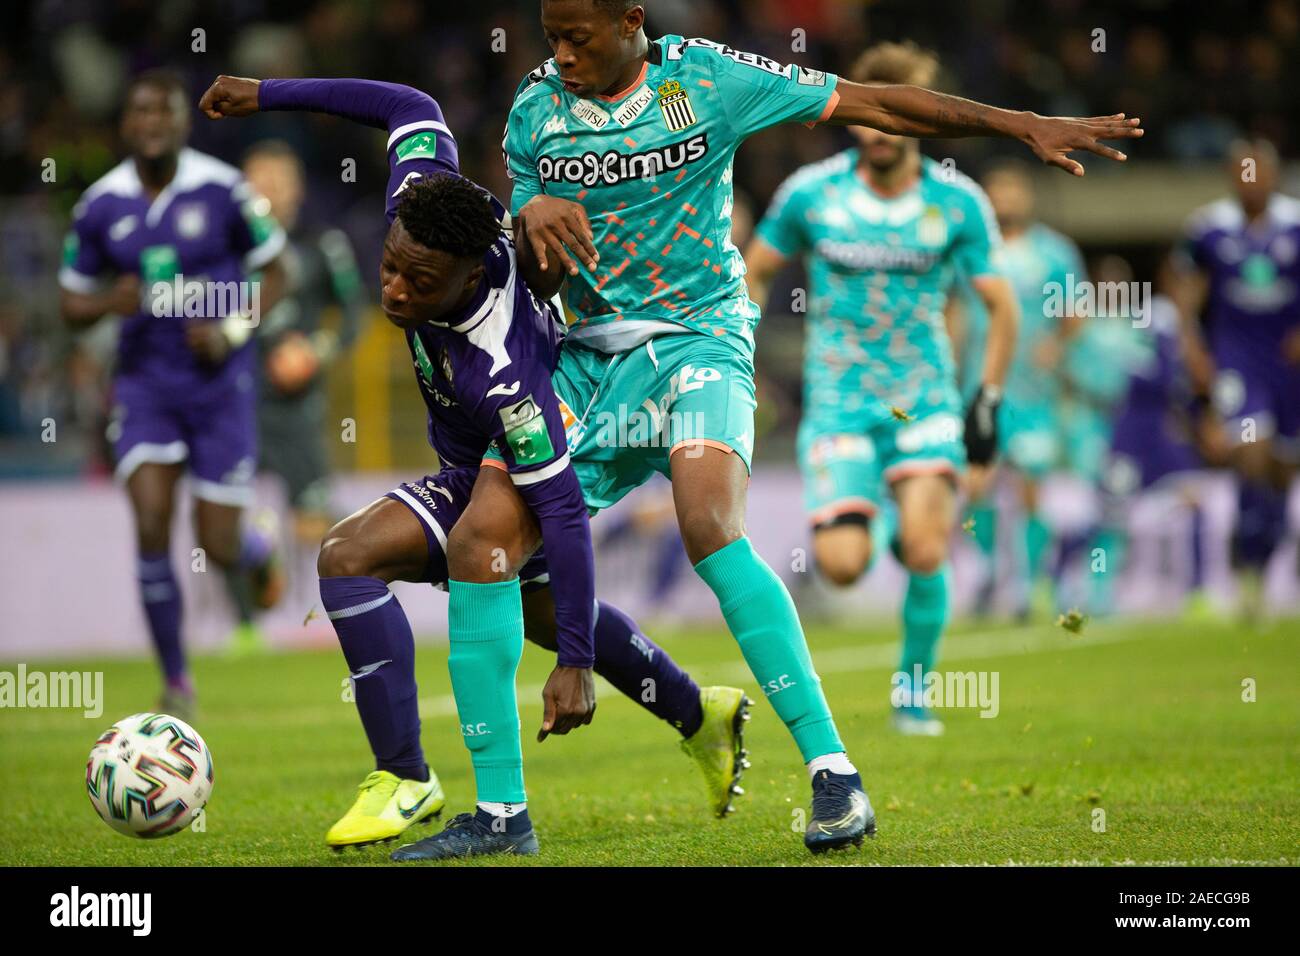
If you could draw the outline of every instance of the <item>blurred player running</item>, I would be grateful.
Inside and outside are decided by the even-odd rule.
[[[703,40],[668,36],[651,43],[644,34],[644,8],[628,0],[542,0],[542,27],[555,56],[523,80],[509,115],[505,143],[522,269],[534,287],[547,295],[569,277],[568,304],[576,316],[553,381],[572,419],[568,441],[591,508],[606,508],[657,470],[670,477],[687,554],[711,590],[759,685],[791,733],[812,776],[814,799],[804,841],[813,852],[860,842],[876,825],[860,776],[846,756],[812,664],[792,600],[780,578],[758,557],[745,533],[745,497],[753,439],[753,327],[760,313],[746,295],[743,260],[730,239],[732,158],[739,143],[756,131],[788,121],[860,124],[906,135],[1004,135],[1022,138],[1042,158],[1077,174],[1083,169],[1065,154],[1076,148],[1122,158],[1098,139],[1141,135],[1136,121],[1116,116],[1085,120],[1057,119],[1000,110],[909,86],[866,87]],[[653,442],[624,440],[623,427],[640,408],[652,417]]]
[[[287,286],[283,297],[261,322],[256,332],[262,360],[258,406],[258,425],[261,438],[259,467],[283,480],[293,518],[293,541],[314,551],[333,521],[329,505],[328,456],[324,441],[326,430],[326,370],[347,353],[359,335],[364,315],[365,295],[352,246],[345,233],[337,228],[321,230],[303,226],[299,216],[306,193],[301,159],[285,141],[269,140],[254,144],[243,157],[243,170],[250,183],[270,204],[270,213],[288,233],[288,244],[283,257]],[[264,643],[237,577],[228,578],[241,617],[232,641],[234,651],[258,650]],[[331,306],[337,306],[338,322],[333,328],[322,321]],[[262,511],[255,520],[266,521],[274,514]]]
[[[941,734],[942,724],[922,704],[925,678],[934,666],[937,646],[949,614],[948,545],[956,519],[955,485],[968,460],[986,466],[994,455],[999,392],[1015,344],[1017,309],[1011,285],[991,264],[1000,238],[986,197],[969,177],[920,155],[918,140],[855,126],[860,146],[799,170],[782,185],[746,252],[750,295],[763,307],[771,280],[791,256],[808,256],[810,284],[803,413],[798,442],[806,508],[814,529],[814,553],[819,569],[834,585],[849,586],[866,571],[878,546],[889,544],[894,530],[882,510],[886,493],[897,501],[898,550],[909,576],[902,612],[902,650],[894,700],[893,724],[902,734]],[[963,449],[962,411],[952,353],[941,315],[954,273],[973,286],[991,315],[981,387],[971,403]],[[865,51],[851,71],[855,83],[932,83],[937,59],[911,44],[884,43]]]
[[[1080,319],[1073,314],[1071,291],[1087,282],[1086,265],[1073,241],[1033,219],[1033,184],[1026,171],[1017,164],[1004,164],[987,172],[982,181],[1004,240],[993,260],[1011,283],[1019,306],[1020,328],[1007,378],[1004,401],[999,410],[999,452],[1016,473],[1024,522],[1019,559],[1013,566],[1023,574],[1015,593],[1020,617],[1028,616],[1031,592],[1044,569],[1044,557],[1050,550],[1052,531],[1039,512],[1039,485],[1060,462],[1062,454],[1058,408],[1061,400],[1060,369],[1069,339],[1078,331]],[[997,583],[995,555],[998,515],[991,499],[993,471],[972,468],[968,483],[973,536],[986,559],[986,578],[979,591],[978,612],[987,614]],[[980,314],[966,315],[969,325],[980,325]],[[982,353],[981,349],[967,348],[968,357]],[[970,311],[979,313],[978,301]]]
[[[1177,288],[1188,369],[1197,393],[1215,412],[1203,421],[1202,438],[1213,464],[1230,464],[1238,479],[1238,514],[1233,540],[1233,560],[1243,582],[1242,611],[1251,617],[1261,613],[1263,571],[1286,531],[1287,490],[1300,462],[1300,200],[1277,193],[1279,162],[1275,147],[1266,140],[1235,143],[1228,168],[1235,194],[1204,207],[1191,217],[1178,261],[1182,275]]]
[[[727,813],[744,759],[740,731],[748,703],[739,688],[700,688],[620,610],[601,601],[589,596],[592,562],[585,506],[571,469],[549,376],[564,327],[553,304],[539,302],[517,278],[513,245],[500,226],[501,205],[458,173],[457,147],[434,100],[407,87],[357,80],[254,81],[220,77],[202,101],[210,115],[246,115],[260,108],[324,111],[390,130],[387,214],[391,225],[380,270],[388,319],[406,331],[418,383],[429,414],[429,437],[444,470],[403,485],[331,529],[320,554],[321,594],[353,672],[356,702],[377,762],[352,810],[330,831],[326,841],[337,847],[387,840],[442,808],[442,793],[420,750],[411,627],[387,584],[393,580],[426,581],[451,590],[451,669],[463,734],[473,757],[479,794],[478,813],[458,816],[444,832],[397,851],[398,859],[423,859],[497,852],[536,852],[524,799],[513,677],[523,642],[518,573],[552,605],[553,622],[543,643],[559,652],[559,663],[544,692],[546,708],[539,740],[590,721],[594,706],[589,667],[678,730],[709,783],[711,806],[719,816]],[[536,556],[522,567],[498,553],[499,536],[466,537],[474,514],[527,526],[532,547],[540,533],[551,560]],[[498,441],[510,454],[509,479],[497,467],[478,468],[490,439]]]
[[[1097,539],[1108,555],[1108,577],[1122,579],[1132,559],[1130,546],[1133,509],[1140,498],[1160,496],[1167,502],[1161,524],[1167,527],[1180,517],[1185,519],[1188,561],[1184,610],[1194,619],[1214,616],[1204,591],[1204,523],[1197,478],[1203,466],[1194,448],[1192,394],[1180,351],[1178,309],[1168,294],[1175,281],[1168,259],[1159,270],[1158,293],[1150,303],[1149,324],[1135,339],[1138,347],[1133,356],[1126,393],[1113,423],[1111,443],[1102,477],[1101,528]]]
[[[286,236],[237,169],[185,146],[190,129],[189,105],[181,81],[164,71],[138,75],[128,88],[120,129],[130,156],[84,192],[76,208],[60,276],[62,313],[70,326],[86,327],[108,314],[124,316],[112,386],[114,411],[109,427],[118,477],[129,493],[135,523],[140,595],[166,683],[160,709],[187,718],[194,708],[194,694],[181,639],[181,592],[169,554],[176,485],[188,468],[197,543],[214,566],[255,579],[253,600],[265,604],[276,587],[271,566],[274,542],[250,524],[241,526],[241,510],[252,501],[250,482],[257,461],[255,349],[250,337],[263,312],[273,307],[284,282],[278,260]],[[198,282],[203,295],[190,294]]]

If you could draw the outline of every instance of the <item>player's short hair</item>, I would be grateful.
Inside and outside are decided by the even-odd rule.
[[[267,139],[258,141],[249,147],[243,154],[241,162],[244,166],[252,161],[260,159],[277,159],[291,163],[301,176],[304,170],[302,159],[294,148],[287,142],[281,139]]]
[[[939,69],[939,58],[934,52],[920,47],[914,42],[909,40],[902,42],[882,42],[874,45],[862,53],[851,67],[848,77],[853,83],[868,83],[903,84],[921,86],[933,86]]]
[[[182,98],[188,98],[188,92],[184,81],[176,71],[166,68],[151,68],[140,73],[131,78],[126,91],[126,99],[129,99],[136,89],[143,86],[151,87],[162,91],[169,96],[178,92]]]
[[[443,251],[460,258],[482,258],[500,237],[501,227],[487,193],[469,180],[453,174],[434,174],[408,187],[397,205],[397,217],[413,240],[430,249]]]
[[[639,5],[644,5],[644,0],[590,0],[597,11],[605,14],[612,19],[621,19],[624,14],[633,7]]]

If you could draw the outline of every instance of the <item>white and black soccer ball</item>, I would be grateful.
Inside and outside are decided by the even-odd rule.
[[[91,803],[101,818],[117,832],[146,839],[172,835],[189,825],[210,799],[214,777],[212,755],[199,733],[186,722],[167,714],[140,713],[121,719],[100,736],[92,750],[86,768],[86,786]]]

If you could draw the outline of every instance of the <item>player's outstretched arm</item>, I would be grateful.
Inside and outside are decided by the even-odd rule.
[[[1044,117],[1032,112],[1008,110],[910,85],[862,85],[841,79],[835,88],[840,100],[826,121],[842,125],[865,125],[893,134],[922,137],[951,138],[974,136],[999,136],[1017,139],[1026,144],[1040,160],[1076,175],[1084,175],[1084,167],[1067,155],[1080,149],[1116,161],[1126,161],[1126,155],[1100,141],[1138,138],[1144,134],[1138,118],[1127,118],[1124,113],[1098,117]]]

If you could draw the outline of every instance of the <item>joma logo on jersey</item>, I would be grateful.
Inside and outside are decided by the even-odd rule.
[[[688,95],[677,80],[669,80],[657,88],[660,95],[659,103],[667,127],[674,132],[682,130],[696,123],[697,119]]]
[[[549,182],[563,182],[590,187],[601,185],[615,185],[628,180],[651,179],[668,170],[674,170],[704,157],[708,153],[707,133],[700,133],[687,140],[637,153],[627,154],[612,150],[599,154],[591,150],[579,156],[565,157],[542,156],[537,162],[538,177],[543,185]]]

